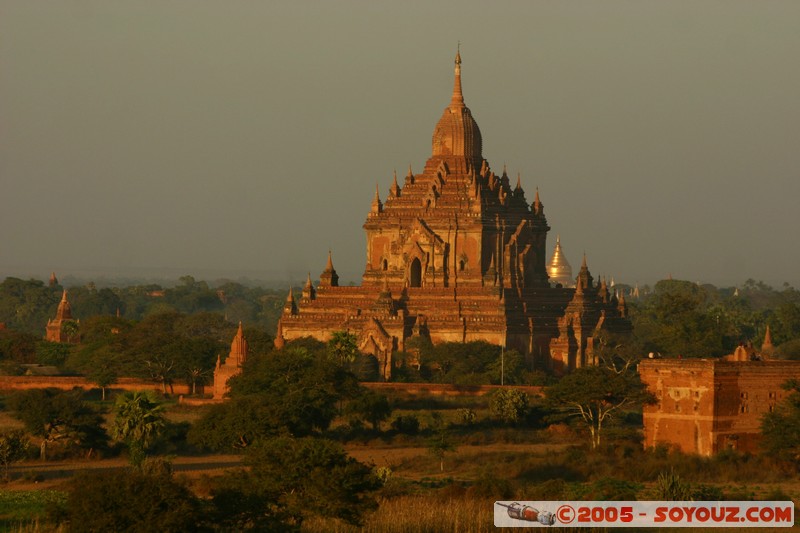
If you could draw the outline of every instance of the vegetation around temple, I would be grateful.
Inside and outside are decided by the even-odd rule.
[[[226,289],[227,304],[205,283],[192,280],[161,296],[144,296],[135,289],[70,288],[73,315],[79,318],[80,345],[48,343],[40,340],[48,317],[58,304],[62,288],[8,278],[0,287],[0,320],[8,325],[0,334],[0,355],[5,373],[20,374],[32,363],[48,364],[66,373],[83,374],[99,386],[97,392],[42,389],[10,393],[0,399],[3,431],[0,435],[0,465],[12,481],[0,488],[0,526],[36,521],[77,530],[123,530],[145,520],[165,530],[271,530],[349,531],[361,524],[368,531],[386,531],[409,515],[432,530],[443,530],[456,512],[469,513],[476,530],[489,530],[491,502],[498,499],[656,499],[679,493],[698,499],[783,499],[800,496],[796,427],[800,424],[796,383],[788,400],[765,419],[765,454],[753,456],[727,452],[712,458],[691,457],[663,448],[641,449],[641,402],[648,401],[634,372],[637,359],[650,352],[666,357],[708,357],[730,353],[740,342],[760,343],[769,324],[778,357],[800,359],[800,293],[788,286],[778,290],[750,281],[735,291],[665,279],[630,304],[634,336],[597,339],[601,366],[582,369],[560,380],[541,369],[527,367],[523,355],[484,343],[419,345],[419,367],[408,365],[392,376],[398,381],[426,381],[470,385],[503,383],[508,386],[489,396],[434,397],[403,392],[377,393],[359,383],[377,378],[374,360],[357,352],[345,333],[328,344],[304,338],[274,351],[271,333],[259,319],[243,320],[250,351],[243,373],[231,379],[228,402],[191,408],[176,403],[170,386],[182,382],[201,393],[217,359],[235,334],[232,288]],[[90,469],[60,483],[36,472],[54,461],[113,460],[117,457],[132,464],[108,471]],[[209,453],[238,454],[242,462],[202,476],[183,473],[168,462]],[[241,309],[274,309],[277,318],[284,297],[242,288]],[[123,394],[114,389],[114,382],[124,376],[138,376],[157,385],[160,395]],[[41,476],[51,490],[36,496],[13,489]],[[515,385],[542,385],[544,397],[520,391]],[[100,315],[90,311],[107,299]]]

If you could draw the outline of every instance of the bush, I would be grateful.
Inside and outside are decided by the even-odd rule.
[[[483,472],[480,476],[467,490],[466,495],[470,497],[490,498],[503,500],[512,498],[514,495],[514,486],[507,478],[494,475],[489,472]]]
[[[665,472],[659,475],[655,488],[658,500],[677,501],[687,501],[692,500],[693,495],[691,485],[687,482],[683,480],[672,469],[668,472]]]
[[[476,413],[472,409],[466,408],[459,408],[457,412],[458,419],[461,424],[466,426],[470,426],[474,425],[477,419]]]
[[[79,474],[73,479],[66,507],[66,515],[70,523],[70,531],[184,531],[188,524],[194,524],[194,531],[203,531],[201,509],[201,502],[184,486],[173,480],[167,469],[153,464],[153,475],[132,469],[109,471],[87,471]]]
[[[492,415],[507,423],[515,424],[525,418],[528,410],[528,405],[529,399],[527,393],[516,389],[501,389],[492,394],[490,401],[490,410]]]
[[[399,415],[392,421],[391,425],[393,429],[402,434],[415,435],[419,433],[420,423],[418,418],[414,415]]]

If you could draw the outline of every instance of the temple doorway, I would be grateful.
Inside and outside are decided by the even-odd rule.
[[[421,263],[419,259],[415,258],[412,262],[410,266],[410,287],[421,287],[422,274]]]

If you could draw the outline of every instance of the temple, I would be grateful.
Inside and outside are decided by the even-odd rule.
[[[800,362],[772,359],[774,348],[768,327],[760,351],[749,343],[740,345],[731,355],[714,359],[645,359],[637,366],[641,380],[655,396],[656,402],[643,405],[644,447],[667,445],[685,452],[708,456],[730,449],[751,453],[760,452],[762,417],[772,411],[792,393],[782,387],[790,379],[800,379]]]
[[[214,400],[222,400],[229,391],[228,381],[232,377],[241,373],[242,367],[247,360],[248,350],[248,345],[243,333],[242,323],[239,322],[238,330],[231,344],[230,353],[223,364],[219,355],[214,372],[213,396]]]
[[[80,343],[80,336],[77,327],[80,321],[73,319],[70,305],[67,299],[67,292],[65,289],[62,294],[62,298],[58,306],[55,319],[48,319],[45,337],[46,341],[61,343]],[[76,327],[63,327],[67,324],[74,324]]]
[[[309,277],[298,300],[290,289],[278,327],[276,346],[281,347],[288,340],[309,336],[326,342],[334,331],[347,330],[357,335],[360,350],[377,358],[383,379],[390,379],[393,352],[406,350],[408,341],[417,336],[428,337],[433,343],[485,341],[522,352],[531,368],[545,368],[560,373],[594,362],[593,340],[600,329],[623,332],[630,330],[625,303],[610,294],[604,280],[596,284],[588,269],[585,256],[578,279],[550,282],[546,260],[546,241],[549,228],[538,189],[529,205],[518,174],[513,186],[505,168],[498,176],[483,157],[481,132],[462,94],[460,53],[456,55],[452,96],[432,134],[432,154],[419,174],[409,169],[401,186],[395,173],[387,196],[383,200],[377,188],[365,223],[367,260],[361,286],[340,287],[330,251],[317,288]],[[571,269],[561,253],[558,274],[571,277]]]

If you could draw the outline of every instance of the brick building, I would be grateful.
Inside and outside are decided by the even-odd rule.
[[[749,452],[757,451],[760,434],[761,417],[772,410],[788,393],[781,388],[782,384],[791,378],[800,379],[800,361],[736,360],[732,357],[727,359],[647,359],[638,364],[640,377],[657,399],[656,404],[644,406],[645,447],[651,447],[661,444],[672,445],[685,452],[708,456],[728,448]]]
[[[79,324],[78,320],[73,319],[71,311],[71,307],[67,299],[67,292],[65,289],[62,294],[62,298],[58,306],[55,319],[49,319],[46,328],[45,339],[50,342],[67,343],[80,343],[80,336],[76,328],[75,332],[71,332],[68,328],[64,328],[64,325],[70,323]]]
[[[232,341],[230,351],[224,363],[221,360],[221,356],[218,357],[214,372],[213,397],[216,400],[222,400],[229,390],[228,384],[228,380],[232,377],[241,373],[242,367],[247,360],[248,352],[248,344],[243,334],[242,324],[240,321],[237,333]]]
[[[434,343],[482,340],[525,353],[529,366],[562,372],[594,362],[593,339],[600,329],[623,332],[630,330],[625,302],[610,293],[604,279],[596,284],[584,259],[575,283],[554,284],[549,281],[546,260],[546,241],[549,228],[538,189],[529,205],[518,174],[513,186],[505,169],[497,176],[482,155],[482,135],[463,98],[461,80],[461,56],[456,54],[452,98],[435,127],[432,138],[432,153],[420,174],[409,169],[401,188],[396,174],[384,201],[377,189],[364,226],[366,234],[366,264],[361,286],[340,287],[330,252],[318,286],[313,285],[310,275],[299,299],[289,292],[278,327],[276,346],[281,347],[287,340],[310,336],[326,342],[334,331],[347,330],[357,335],[360,351],[376,356],[384,379],[391,377],[393,351],[405,351],[407,341],[417,336],[427,337]],[[559,273],[572,271],[561,255],[556,265]]]

